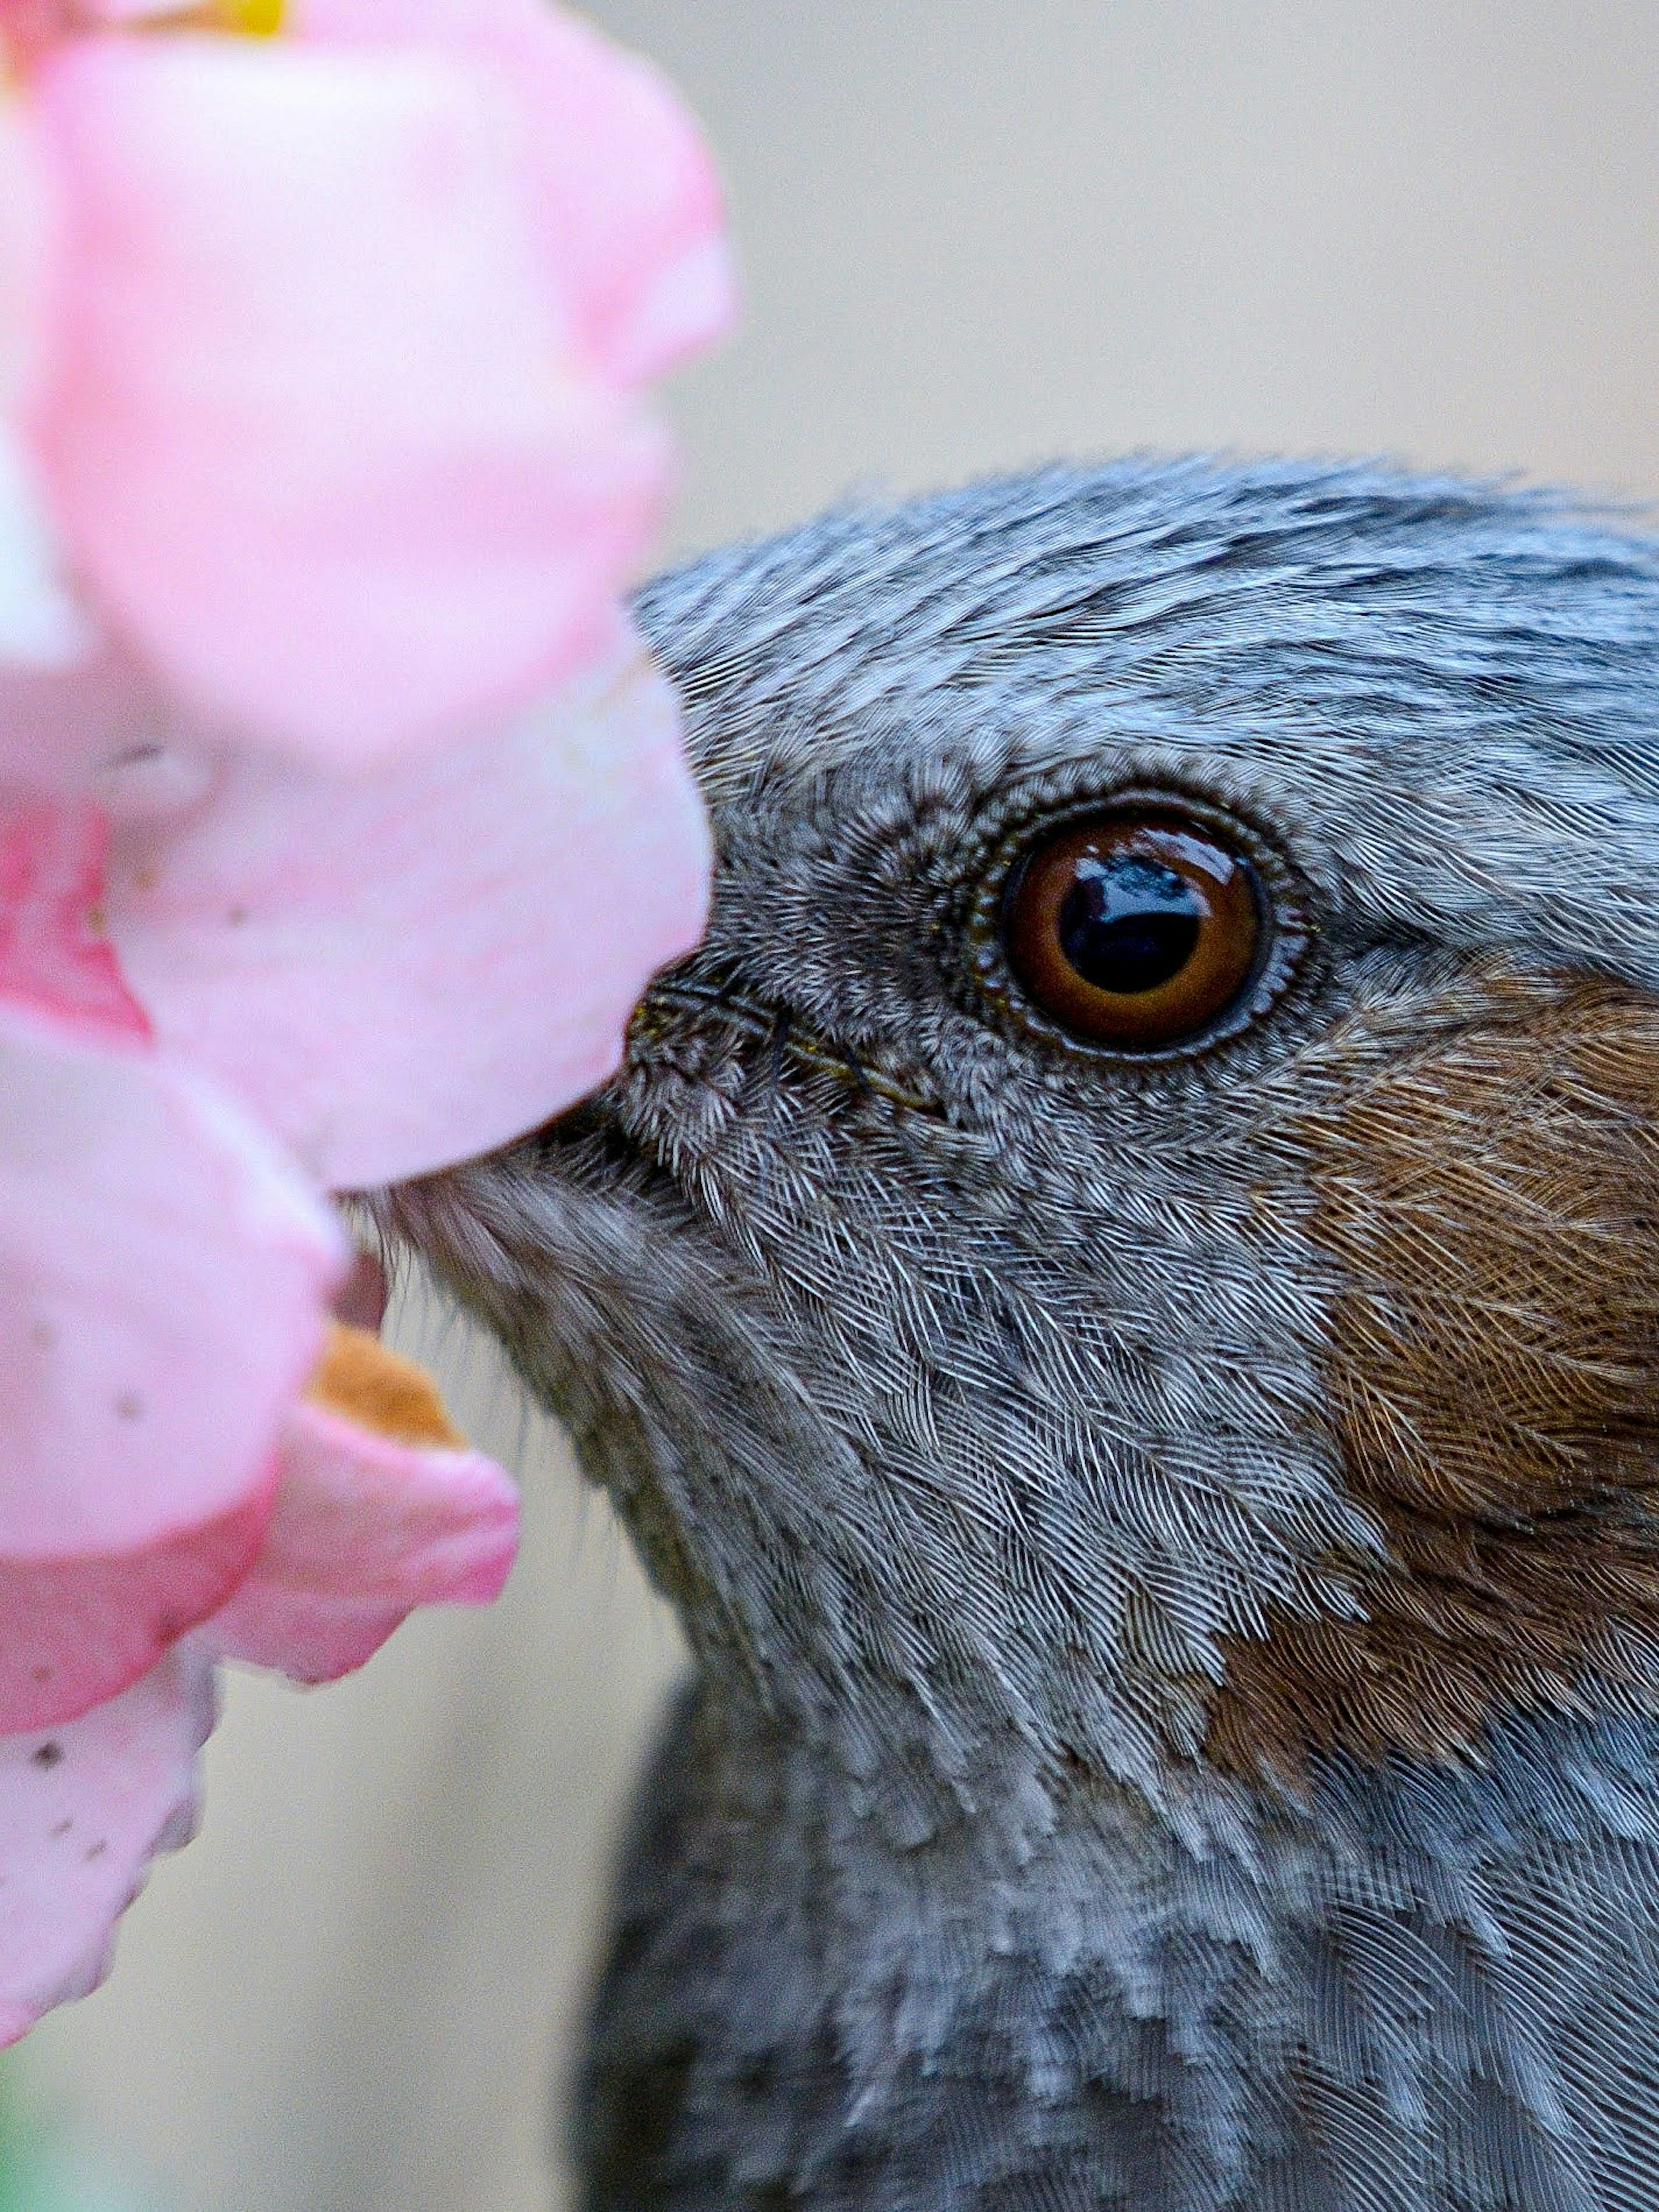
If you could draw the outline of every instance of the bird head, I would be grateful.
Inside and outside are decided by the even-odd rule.
[[[390,1216],[506,1346],[617,1501],[708,1672],[866,1778],[897,1762],[951,1780],[1022,1751],[1023,1771],[1164,1788],[1183,1772],[1297,1782],[1317,1758],[1467,1759],[1508,1713],[1654,1707],[1659,1677],[1659,551],[1543,497],[1364,469],[1190,462],[1051,471],[908,504],[842,511],[777,540],[721,552],[647,588],[640,615],[681,696],[719,854],[708,934],[637,1010],[622,1069],[595,1098],[502,1152],[401,1190]]]

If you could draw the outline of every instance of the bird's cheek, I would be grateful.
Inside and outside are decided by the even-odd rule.
[[[1386,1531],[1391,1562],[1360,1590],[1364,1620],[1285,1620],[1266,1640],[1237,1640],[1211,1729],[1211,1755],[1231,1767],[1298,1770],[1316,1750],[1443,1758],[1472,1744],[1488,1718],[1517,1709],[1654,1701],[1659,1674],[1659,1001],[1604,981],[1494,973],[1482,980],[1480,1018],[1472,1024],[1424,1023],[1421,1049],[1379,1058],[1339,1109],[1303,1119],[1297,1133],[1313,1164],[1314,1234],[1340,1269],[1327,1382],[1348,1485]]]

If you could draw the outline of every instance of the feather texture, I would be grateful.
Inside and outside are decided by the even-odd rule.
[[[580,2103],[591,2212],[1636,2212],[1659,2206],[1659,549],[1548,497],[1365,469],[1190,461],[1056,471],[892,507],[849,508],[781,539],[715,555],[646,592],[641,617],[682,692],[720,856],[709,936],[648,994],[617,1079],[544,1133],[380,1201],[564,1419],[687,1624],[697,1671],[641,1800]],[[1042,827],[1133,793],[1231,823],[1255,860],[1281,965],[1227,1036],[1141,1059],[1088,1048],[1030,1003],[999,939],[1001,887]]]

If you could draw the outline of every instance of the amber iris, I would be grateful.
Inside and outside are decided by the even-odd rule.
[[[1005,940],[1012,967],[1032,1001],[1054,1020],[1084,1040],[1128,1051],[1152,1051],[1198,1037],[1236,1003],[1256,967],[1263,926],[1250,866],[1206,828],[1175,811],[1125,811],[1070,824],[1033,849],[1012,879],[1005,909]]]

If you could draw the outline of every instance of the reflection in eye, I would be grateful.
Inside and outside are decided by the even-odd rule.
[[[1087,982],[1102,990],[1123,995],[1156,988],[1185,967],[1199,941],[1204,910],[1188,883],[1171,868],[1124,854],[1103,861],[1086,855],[1076,863],[1074,882],[1061,900],[1058,918],[1059,943],[1069,963]]]
[[[1079,1037],[1128,1050],[1155,1050],[1201,1034],[1234,1004],[1255,969],[1262,933],[1261,907],[1250,866],[1196,823],[1173,811],[1125,811],[1069,826],[1033,849],[1016,872],[1005,904],[1004,937],[1014,970],[1036,1006]]]

